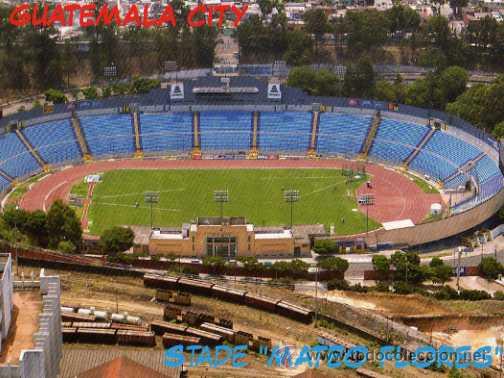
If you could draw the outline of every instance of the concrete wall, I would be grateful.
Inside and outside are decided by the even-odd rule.
[[[415,246],[447,238],[458,234],[477,226],[485,221],[498,211],[504,204],[504,189],[495,196],[478,206],[461,213],[439,221],[420,224],[413,227],[386,231],[387,230],[381,229],[371,235],[367,240],[368,245],[383,244],[404,245]]]
[[[2,254],[1,256],[6,259],[4,265],[0,283],[1,287],[1,317],[2,315],[1,324],[1,338],[2,340],[6,338],[10,329],[12,312],[13,308],[12,297],[13,290],[12,275],[12,260],[10,254]],[[0,345],[1,348],[1,342]]]

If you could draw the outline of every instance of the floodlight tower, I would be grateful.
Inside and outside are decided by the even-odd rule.
[[[284,190],[284,198],[285,202],[290,204],[290,228],[292,231],[293,225],[293,207],[294,203],[299,201],[300,199],[300,194],[299,190],[293,189],[286,189],[288,190]]]
[[[149,191],[144,193],[144,202],[148,204],[150,204],[150,227],[152,231],[153,225],[153,204],[155,204],[159,203],[160,195],[161,194],[158,192]]]
[[[220,204],[220,217],[221,225],[223,222],[223,209],[224,203],[230,202],[229,201],[229,194],[227,189],[225,190],[218,190],[214,191],[214,201],[219,204]]]

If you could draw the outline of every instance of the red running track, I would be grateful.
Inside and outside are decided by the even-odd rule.
[[[35,183],[23,197],[20,204],[24,209],[32,211],[38,209],[47,210],[54,201],[58,199],[66,200],[73,185],[81,180],[86,176],[95,173],[121,169],[248,169],[268,169],[281,168],[286,169],[318,168],[331,169],[353,166],[362,166],[362,163],[351,162],[343,160],[180,160],[160,160],[126,160],[93,162],[71,167],[54,173]],[[420,223],[429,212],[431,203],[442,203],[441,195],[437,194],[426,194],[413,182],[405,176],[395,171],[382,166],[368,163],[365,170],[372,175],[372,188],[368,189],[364,183],[357,191],[358,194],[374,194],[376,203],[368,208],[370,217],[380,222],[385,222],[404,219],[410,219],[415,223]],[[364,213],[366,209],[359,206],[360,210]]]

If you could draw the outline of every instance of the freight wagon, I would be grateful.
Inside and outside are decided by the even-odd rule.
[[[183,335],[188,327],[183,325],[165,322],[166,321],[152,321],[150,327],[151,325],[151,331],[152,331],[157,335],[162,335],[165,333],[173,333]]]
[[[79,342],[84,343],[112,344],[116,344],[117,340],[116,334],[116,330],[108,329],[79,328],[77,331],[77,337]]]
[[[200,328],[205,331],[206,331],[220,335],[225,338],[228,342],[233,343],[234,343],[235,339],[235,331],[231,329],[216,325],[217,324],[209,323],[204,323],[202,324],[201,324],[199,328]]]
[[[175,345],[179,345],[180,344],[185,346],[192,345],[199,345],[201,340],[199,337],[188,336],[184,336],[176,334],[169,333],[165,333],[162,337],[162,341],[164,348],[168,348]]]
[[[154,332],[143,332],[127,330],[117,330],[117,340],[120,345],[128,345],[145,346],[152,347],[156,344],[155,340],[155,336]]]

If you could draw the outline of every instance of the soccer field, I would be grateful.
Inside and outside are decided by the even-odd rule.
[[[294,224],[310,224],[323,223],[327,228],[333,223],[337,234],[351,234],[365,231],[366,227],[365,215],[356,210],[357,206],[355,195],[355,189],[366,181],[366,177],[362,176],[349,182],[340,170],[320,169],[242,169],[229,170],[117,170],[103,174],[102,181],[96,185],[89,213],[89,227],[92,234],[100,234],[106,229],[115,225],[150,225],[150,205],[144,202],[144,191],[156,191],[160,193],[160,202],[153,207],[153,226],[177,226],[194,220],[199,216],[220,216],[220,205],[214,202],[213,194],[215,190],[229,190],[229,202],[224,205],[224,216],[244,216],[250,222],[258,226],[274,225],[278,226],[290,224],[290,205],[285,202],[283,192],[287,189],[297,189],[300,193],[300,200],[293,205]],[[376,228],[379,224],[370,219],[369,223],[370,229]]]

